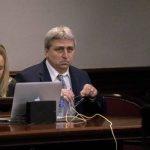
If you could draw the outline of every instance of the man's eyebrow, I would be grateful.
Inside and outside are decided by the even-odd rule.
[[[56,48],[74,48],[74,46],[55,46],[57,47],[53,47]]]

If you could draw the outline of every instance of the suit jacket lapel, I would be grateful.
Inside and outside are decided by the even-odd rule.
[[[52,80],[51,78],[48,70],[45,62],[45,58],[41,63],[40,66],[41,66],[39,70],[39,78],[41,82],[53,81]]]
[[[78,81],[76,75],[76,73],[75,73],[73,68],[70,66],[69,71],[72,85],[72,89],[75,95],[77,96],[79,93],[79,88]]]

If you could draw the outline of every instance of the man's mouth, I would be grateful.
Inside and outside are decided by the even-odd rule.
[[[69,65],[69,62],[61,62],[61,65]]]

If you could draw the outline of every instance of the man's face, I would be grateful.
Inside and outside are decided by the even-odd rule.
[[[0,78],[1,80],[4,70],[4,59],[2,55],[0,55]]]
[[[72,40],[62,39],[56,39],[58,40],[54,40],[50,43],[51,47],[48,49],[46,49],[45,53],[46,57],[49,62],[59,73],[63,73],[67,70],[69,66],[72,62],[74,57],[75,47],[74,42]]]

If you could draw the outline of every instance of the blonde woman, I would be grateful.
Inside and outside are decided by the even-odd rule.
[[[1,44],[0,45],[0,97],[12,97],[14,92],[15,82],[15,80],[13,78],[9,76],[8,61],[5,47]]]

